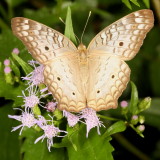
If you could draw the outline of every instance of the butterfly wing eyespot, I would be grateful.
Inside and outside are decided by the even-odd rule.
[[[111,76],[112,80],[115,76],[113,75]]]
[[[97,93],[100,93],[100,90],[97,90]]]
[[[119,42],[119,46],[123,46],[124,44],[124,42]]]
[[[49,47],[47,46],[45,46],[45,50],[48,51],[49,49]]]

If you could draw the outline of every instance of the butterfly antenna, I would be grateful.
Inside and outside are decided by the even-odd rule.
[[[66,25],[64,21],[60,16],[59,19],[64,25]],[[77,35],[74,33],[74,34],[77,39],[80,45],[80,41]]]
[[[90,11],[85,25],[81,36],[81,42],[82,44],[82,39],[86,28],[90,17],[91,15],[91,11]]]

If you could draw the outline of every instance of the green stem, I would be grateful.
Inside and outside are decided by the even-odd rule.
[[[125,138],[122,134],[118,133],[116,134],[113,135],[113,136],[123,147],[136,156],[141,160],[151,160],[147,155],[138,149],[136,148],[138,147],[136,147]]]
[[[139,134],[143,139],[144,137],[144,135],[142,133],[138,132],[136,128],[135,128],[133,124],[129,124],[129,125],[133,130],[137,132],[137,134]]]
[[[110,117],[98,114],[97,115],[98,117],[108,120],[115,121],[119,121],[120,119]]]

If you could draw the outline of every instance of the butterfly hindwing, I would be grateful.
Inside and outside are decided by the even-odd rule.
[[[143,9],[132,13],[128,15],[113,23],[104,29],[93,38],[88,47],[88,50],[90,55],[97,54],[110,54],[119,56],[121,59],[125,60],[129,60],[133,58],[138,52],[141,46],[146,35],[153,26],[154,22],[154,19],[152,11],[147,9]]]
[[[122,93],[124,89],[125,89],[130,78],[130,70],[127,64],[126,63],[115,56],[109,56],[111,55],[105,56],[98,55],[91,58],[90,59],[89,64],[89,68],[90,76],[88,88],[88,93],[87,98],[88,96],[87,102],[88,106],[92,108],[97,111],[104,110],[117,107],[117,101],[119,97]]]
[[[53,61],[46,66],[44,72],[45,80],[45,84],[47,84],[48,88],[52,93],[56,99],[58,103],[58,108],[61,110],[65,110],[69,111],[78,112],[84,108],[86,107],[86,105],[84,93],[82,87],[81,79],[80,78],[78,62],[78,57],[70,55],[70,56],[65,57],[57,59],[58,60]]]

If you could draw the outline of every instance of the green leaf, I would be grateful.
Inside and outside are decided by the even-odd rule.
[[[139,7],[140,7],[140,4],[136,1],[138,0],[130,0],[132,3]]]
[[[3,17],[3,19],[7,19],[7,12],[5,8],[3,7],[5,6],[0,5],[0,12]],[[2,19],[1,18],[1,20],[2,20]]]
[[[160,122],[160,108],[159,110],[160,104],[159,106],[160,102],[160,98],[152,98],[152,100],[151,107],[143,112],[142,111],[142,115],[146,116],[145,117],[145,124],[148,124],[149,125],[160,129],[160,124],[159,126]]]
[[[13,35],[14,34],[10,31],[12,30],[7,29],[9,30],[5,29],[5,30],[3,29],[0,35],[0,60],[1,62],[5,60],[6,59],[8,59],[11,55],[11,53],[14,48],[18,48],[20,50],[20,54],[19,55],[23,60],[23,57],[25,61],[27,61],[31,59],[31,55],[26,53],[28,52],[27,51],[21,41]]]
[[[24,129],[22,133],[22,137],[20,138],[25,138],[24,143],[22,145],[21,152],[23,153],[24,157],[24,159],[23,160],[55,160],[64,160],[66,156],[64,150],[64,148],[58,148],[60,149],[54,148],[52,148],[50,153],[47,147],[46,140],[45,140],[42,142],[40,141],[35,144],[34,143],[34,142],[36,139],[37,138],[43,134],[42,132],[38,133],[38,132],[32,129],[27,129],[29,128],[25,129]]]
[[[123,3],[130,9],[132,9],[132,7],[129,1],[130,0],[122,0]]]
[[[8,25],[7,25],[3,19],[0,19],[0,28],[3,29],[9,29]]]
[[[129,82],[131,83],[132,92],[131,90],[131,98],[129,106],[129,110],[132,114],[136,114],[136,113],[138,109],[137,105],[138,103],[138,93],[137,88],[133,82]]]
[[[101,9],[95,8],[93,11],[93,12],[106,19],[107,19],[111,20],[115,17],[110,13]]]
[[[5,81],[4,74],[2,65],[0,62],[0,97],[6,97],[4,98],[9,99],[15,101],[14,103],[14,107],[17,106],[15,107],[22,105],[23,103],[22,98],[16,96],[18,96],[22,95],[22,89],[23,91],[26,87],[25,85],[21,83],[20,85],[16,86],[8,84]]]
[[[36,104],[32,109],[34,115],[36,116],[41,115],[41,111],[38,105]]]
[[[24,61],[17,55],[13,53],[12,54],[13,58],[16,60],[23,69],[26,74],[26,75],[30,73],[30,71],[31,73],[33,69],[29,66],[31,65],[29,65]]]
[[[151,63],[149,65],[149,71],[150,75],[149,73],[151,84],[152,89],[155,95],[160,95],[160,85],[156,85],[159,84],[160,80],[160,72],[156,72],[160,70],[160,64],[159,66],[160,62],[160,59],[155,59],[157,60],[151,61]]]
[[[68,136],[64,137],[62,141],[63,145],[63,146],[67,147],[68,154],[69,160],[75,160],[75,156],[76,158],[76,160],[80,160],[84,159],[91,160],[95,159],[98,160],[106,159],[109,160],[113,160],[112,154],[113,148],[110,143],[111,138],[110,136],[103,138],[103,136],[97,134],[97,128],[92,129],[89,134],[89,136],[90,137],[86,138],[86,126],[83,124],[81,124],[79,128],[72,130],[74,130],[71,135],[70,133],[68,138]]]
[[[71,11],[70,7],[68,7],[66,19],[65,25],[66,23],[65,29],[65,33],[64,33],[66,37],[68,37],[73,43],[77,44],[77,43],[74,32],[72,24]]]
[[[109,136],[116,133],[120,132],[124,132],[122,131],[126,130],[126,125],[124,121],[117,121],[119,122],[115,122],[112,126],[111,125],[103,135],[103,137]]]
[[[76,143],[75,145],[72,139],[72,138],[75,133],[76,135],[79,129],[79,124],[78,124],[73,127],[69,127],[67,124],[67,129],[68,135],[67,133],[67,138],[63,138],[62,142],[60,143],[56,143],[55,142],[54,147],[58,148],[65,147],[71,145],[72,145],[72,146],[76,152],[77,150],[77,148]]]
[[[147,8],[150,8],[150,1],[148,0],[143,0],[143,1]]]
[[[6,1],[10,7],[15,7],[21,4],[22,3],[26,2],[28,0],[6,0]]]
[[[24,17],[25,17],[35,20],[44,24],[48,26],[52,26],[55,25],[60,22],[58,16],[59,16],[56,12],[55,14],[55,10],[52,8],[43,7],[41,8],[37,9],[39,10],[34,10],[29,8],[25,8],[23,11],[24,13]]]
[[[18,126],[19,124],[15,120],[8,118],[8,114],[13,115],[14,113],[12,107],[12,103],[9,103],[4,106],[1,106],[0,109],[0,159],[3,160],[11,160],[13,159],[20,160],[20,142],[19,144],[18,136],[19,132],[12,132],[11,134],[11,130],[13,126]]]
[[[20,77],[20,71],[16,64],[15,63],[12,59],[11,56],[9,59],[11,63],[11,67],[13,71],[17,77]]]

